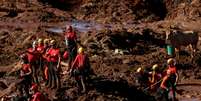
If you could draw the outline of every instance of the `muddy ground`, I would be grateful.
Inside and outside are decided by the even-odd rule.
[[[88,85],[89,91],[85,94],[78,94],[73,79],[68,77],[68,75],[62,76],[63,85],[61,90],[57,91],[47,89],[42,87],[44,91],[48,94],[50,99],[56,99],[52,96],[56,95],[57,97],[56,101],[66,100],[81,101],[86,101],[90,100],[97,101],[115,101],[132,101],[137,100],[148,101],[152,101],[154,97],[139,90],[135,81],[136,79],[135,72],[138,67],[143,66],[150,68],[153,64],[158,63],[161,67],[165,67],[167,59],[165,49],[165,31],[172,27],[182,30],[195,30],[201,34],[201,2],[198,0],[188,0],[180,0],[179,2],[175,2],[168,0],[143,0],[125,0],[75,0],[72,2],[66,0],[66,3],[39,2],[35,0],[31,1],[28,5],[24,0],[19,0],[13,8],[10,1],[0,1],[0,67],[0,85],[1,93],[15,94],[14,85],[17,84],[12,82],[18,81],[15,76],[16,72],[12,73],[14,67],[18,68],[19,54],[23,52],[25,48],[29,48],[34,39],[41,38],[52,38],[57,40],[58,46],[63,54],[64,48],[64,42],[63,31],[66,25],[72,25],[78,34],[79,40],[79,45],[84,46],[90,58],[92,68],[96,74]],[[177,86],[180,92],[177,95],[180,101],[201,101],[200,88],[201,70],[201,66],[200,62],[201,58],[201,54],[199,50],[191,63],[191,61],[188,49],[183,46],[180,59],[177,62],[177,66],[179,70],[180,78],[179,83],[186,83],[186,85]],[[197,46],[200,50],[200,41]],[[62,68],[65,70],[66,66]]]

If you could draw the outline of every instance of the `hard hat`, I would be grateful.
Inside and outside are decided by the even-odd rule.
[[[41,39],[42,38],[38,39],[38,42],[39,44],[42,43],[43,40]]]
[[[154,71],[158,68],[158,64],[154,64],[152,67],[152,71],[153,69]]]
[[[171,58],[167,60],[167,64],[169,65],[174,64],[174,60],[175,59]]]
[[[78,53],[83,53],[84,51],[83,47],[81,47],[78,49]]]
[[[56,44],[55,40],[51,40],[50,43],[50,45],[55,45]]]
[[[142,68],[141,67],[137,69],[137,71],[138,73],[142,71]]]
[[[43,43],[46,44],[48,44],[50,40],[48,39],[44,39]]]

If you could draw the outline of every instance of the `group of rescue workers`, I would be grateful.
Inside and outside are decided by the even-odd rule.
[[[22,61],[22,67],[20,71],[20,77],[22,81],[19,85],[18,89],[19,93],[19,95],[25,95],[27,100],[31,101],[46,101],[45,98],[42,93],[38,90],[41,86],[39,85],[43,83],[48,88],[55,89],[59,89],[61,85],[60,79],[61,69],[61,58],[68,60],[68,67],[67,71],[64,71],[63,74],[70,74],[71,77],[74,77],[77,83],[80,92],[84,93],[86,90],[85,81],[88,76],[89,78],[90,66],[89,59],[87,55],[85,54],[84,49],[83,47],[79,47],[77,51],[77,44],[76,40],[77,40],[76,34],[73,30],[72,26],[70,26],[66,28],[66,32],[64,33],[66,46],[66,50],[63,55],[63,56],[60,55],[60,51],[55,40],[48,39],[44,39],[44,40],[40,38],[35,41],[32,43],[32,47],[28,48],[20,57]],[[25,101],[21,99],[16,100],[19,101]]]
[[[23,99],[25,100],[19,99],[15,101],[27,101],[28,98],[31,101],[47,101],[47,98],[41,93],[39,89],[41,86],[40,84],[44,83],[47,88],[55,89],[59,89],[61,85],[60,78],[61,68],[60,63],[61,65],[61,58],[68,60],[68,66],[67,70],[62,73],[65,74],[70,74],[70,76],[74,77],[77,83],[79,89],[82,93],[86,92],[86,80],[92,72],[90,68],[89,58],[85,53],[83,47],[79,47],[77,51],[77,37],[75,32],[71,26],[68,26],[64,34],[66,47],[66,50],[62,56],[60,55],[60,51],[55,40],[49,39],[44,39],[44,40],[40,38],[33,42],[31,47],[29,48],[20,56],[22,61],[22,67],[20,71],[20,77],[22,80],[19,87],[18,92],[19,90],[19,95],[23,95],[27,97]],[[171,58],[167,60],[168,67],[165,72],[160,72],[158,64],[153,65],[151,72],[147,72],[145,68],[141,67],[137,69],[138,79],[138,84],[146,90],[157,91],[160,99],[164,98],[165,101],[169,101],[169,92],[172,92],[173,99],[176,100],[175,93],[176,89],[176,85],[178,78],[178,76],[175,64],[175,59]]]
[[[143,67],[138,68],[137,71],[137,80],[140,85],[141,89],[143,89],[145,91],[149,91],[154,92],[152,91],[156,92],[156,99],[160,101],[176,101],[176,86],[178,79],[178,74],[176,66],[175,67],[176,62],[174,58],[169,58],[167,61],[167,63],[168,67],[164,70],[160,70],[159,66],[158,64],[154,64],[151,69],[151,71],[148,70]]]

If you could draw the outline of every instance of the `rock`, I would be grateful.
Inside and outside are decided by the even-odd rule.
[[[9,87],[2,81],[0,81],[0,90],[4,90],[5,89]]]

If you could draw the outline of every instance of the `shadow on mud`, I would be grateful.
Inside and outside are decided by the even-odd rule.
[[[160,47],[162,47],[160,48],[165,47],[165,40],[164,36],[160,35],[161,36],[157,36],[157,34],[151,30],[150,29],[146,29],[141,33],[143,34],[135,33],[123,32],[119,32],[116,34],[114,34],[110,36],[112,44],[113,44],[113,47],[109,47],[112,49],[118,48],[121,49],[126,49],[130,51],[130,53],[134,54],[138,54],[141,55],[155,51],[158,51],[154,49],[152,51],[151,47],[153,46]]]
[[[126,80],[113,81],[105,79],[100,79],[95,81],[94,80],[93,85],[97,91],[98,92],[105,94],[110,94],[115,96],[119,96],[124,98],[129,101],[133,101],[137,100],[144,101],[157,101],[151,96],[146,94],[141,91],[136,89],[136,87],[132,86],[129,85]]]

